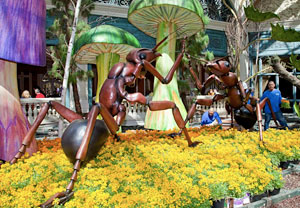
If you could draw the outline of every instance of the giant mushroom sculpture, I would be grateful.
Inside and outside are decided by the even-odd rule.
[[[156,67],[162,75],[166,75],[173,64],[175,57],[176,40],[186,36],[188,37],[204,29],[204,25],[208,23],[208,17],[204,15],[202,7],[198,0],[176,0],[172,1],[168,0],[134,0],[130,5],[128,12],[128,20],[134,25],[149,36],[156,38],[157,43],[167,36],[168,38],[158,51],[163,55],[157,60]],[[180,98],[178,90],[176,74],[175,73],[173,80],[167,85],[162,85],[156,78],[154,82],[154,92],[153,101],[169,100],[174,101],[180,110],[182,116],[186,117],[186,111]],[[145,127],[148,128],[162,130],[177,128],[176,122],[173,118],[171,110],[159,111],[149,111],[148,109],[145,121]]]
[[[122,62],[126,61],[126,56],[133,48],[137,48],[141,47],[139,41],[130,33],[122,29],[109,25],[103,25],[93,28],[85,33],[75,42],[74,47],[73,53],[75,54],[75,62],[82,64],[97,64],[98,81],[95,101],[99,103],[99,95],[102,84],[107,79],[108,73],[112,66],[120,61]]]
[[[0,159],[7,161],[12,159],[14,155],[18,152],[18,148],[22,145],[22,141],[28,130],[28,122],[22,110],[19,100],[19,95],[17,81],[17,63],[23,63],[33,65],[43,66],[46,65],[46,58],[45,49],[46,45],[45,38],[46,10],[46,4],[44,0],[19,0],[15,1],[7,0],[2,0],[0,3],[0,84]],[[34,140],[27,150],[30,154],[37,151],[36,141]]]

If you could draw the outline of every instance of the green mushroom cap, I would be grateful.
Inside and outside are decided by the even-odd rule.
[[[84,64],[90,63],[91,64],[96,64],[96,57],[104,53],[115,53],[120,55],[120,61],[125,61],[125,59],[130,50],[134,48],[140,48],[141,46],[138,40],[130,33],[122,29],[109,25],[100,25],[92,29],[85,33],[74,43],[73,54],[75,54],[75,60],[77,63]]]
[[[171,22],[176,24],[177,28],[177,39],[181,38],[185,36],[190,36],[198,32],[204,28],[204,25],[208,24],[209,18],[205,16],[201,5],[198,0],[134,0],[130,5],[128,12],[128,20],[134,25],[149,36],[156,38],[158,28],[158,24],[162,22]]]

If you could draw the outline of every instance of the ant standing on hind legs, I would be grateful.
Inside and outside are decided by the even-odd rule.
[[[105,124],[112,135],[118,140],[117,131],[124,120],[126,115],[126,109],[122,102],[124,98],[131,103],[140,103],[148,106],[151,111],[156,111],[161,110],[172,109],[173,115],[177,125],[183,131],[188,142],[188,146],[193,147],[201,142],[192,142],[185,126],[185,123],[175,103],[171,101],[148,101],[144,95],[140,93],[128,93],[124,87],[134,85],[136,80],[142,78],[142,71],[148,71],[157,78],[164,84],[168,84],[172,80],[174,73],[182,60],[185,49],[185,38],[182,42],[182,49],[174,64],[165,78],[159,73],[151,63],[162,55],[155,50],[169,37],[167,36],[152,49],[141,48],[132,50],[126,57],[127,63],[116,63],[110,71],[101,89],[99,103],[93,106],[87,117],[86,128],[83,135],[72,135],[71,138],[80,137],[80,144],[78,149],[74,150],[74,158],[71,159],[74,161],[73,174],[65,192],[56,193],[51,198],[41,205],[41,207],[51,207],[54,200],[58,198],[61,205],[69,200],[74,194],[73,189],[82,163],[88,161],[89,148],[91,139],[95,132],[102,131],[103,125],[99,127],[96,120],[98,114],[101,114]],[[70,128],[78,128],[76,127],[70,127],[79,120],[84,118],[80,115],[75,113],[59,103],[55,102],[49,102],[43,106],[37,118],[25,137],[19,151],[10,162],[12,164],[17,162],[25,152],[31,141],[38,127],[46,115],[49,108],[52,107],[63,117],[71,123],[65,132]],[[105,141],[98,146],[97,153]],[[116,121],[114,118],[116,115]]]

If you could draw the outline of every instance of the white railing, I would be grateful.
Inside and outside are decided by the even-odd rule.
[[[147,108],[147,106],[146,105],[138,104],[140,103],[131,104],[125,100],[122,101],[124,102],[122,102],[126,108],[126,117],[122,125],[127,126],[143,126],[144,124]]]
[[[127,0],[93,0],[102,4],[114,5],[126,7],[129,7],[129,5],[131,1]]]
[[[143,126],[145,118],[147,107],[138,103],[132,104],[131,104],[125,100],[123,102],[126,108],[126,117],[123,123],[124,126]],[[20,100],[23,110],[27,117],[30,124],[34,124],[33,123],[37,116],[43,104],[48,102],[51,101],[61,102],[61,98],[30,98],[22,99],[24,98],[20,99]],[[60,115],[57,113],[55,109],[50,107],[50,108],[42,124],[54,123],[58,123],[58,119]]]
[[[122,125],[127,126],[143,126],[147,110],[147,106],[137,103],[131,104],[125,100],[122,102],[126,108],[126,117]],[[50,101],[55,101],[60,102],[62,98],[29,98],[27,99],[20,99],[23,110],[27,117],[30,124],[32,124],[36,118],[40,110],[42,105]],[[227,113],[225,107],[225,99],[213,103],[212,106],[197,105],[196,112],[193,119],[191,119],[191,122],[200,122],[201,116],[204,112],[208,110],[212,107],[216,111],[218,112],[220,116],[224,116],[228,114]],[[59,115],[56,110],[50,107],[50,108],[42,124],[49,124],[51,123],[58,124]],[[192,96],[187,96],[188,105],[190,108],[196,98]],[[197,96],[197,99],[212,99],[214,96]]]
[[[26,115],[30,124],[34,124],[33,123],[37,116],[43,104],[48,102],[51,101],[61,102],[61,98],[21,98],[20,100],[23,111]],[[50,107],[45,118],[43,122],[43,124],[47,123],[52,122],[58,122],[59,115],[56,111],[55,109]]]

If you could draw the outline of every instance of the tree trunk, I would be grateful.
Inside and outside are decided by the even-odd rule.
[[[75,35],[77,27],[78,20],[80,8],[81,2],[81,0],[78,0],[76,5],[74,19],[72,29],[72,31],[68,47],[66,62],[65,67],[65,71],[64,73],[62,94],[61,99],[62,97],[62,104],[65,105],[66,95],[67,86],[68,82],[69,72],[71,59],[72,51],[74,43]]]
[[[70,65],[72,52],[77,26],[80,8],[81,4],[81,0],[78,0],[76,5],[74,19],[73,23],[71,36],[68,47],[67,54],[66,62],[65,66],[65,70],[64,74],[61,99],[62,99],[62,105],[65,105],[66,98],[66,94],[68,82],[69,72]],[[61,138],[62,134],[63,126],[63,122],[61,118],[59,121],[59,135]]]
[[[299,89],[300,89],[300,81],[297,77],[293,75],[289,72],[286,69],[279,61],[277,61],[271,65],[273,68],[273,70],[279,74],[281,78],[282,78],[288,81],[294,85]]]

